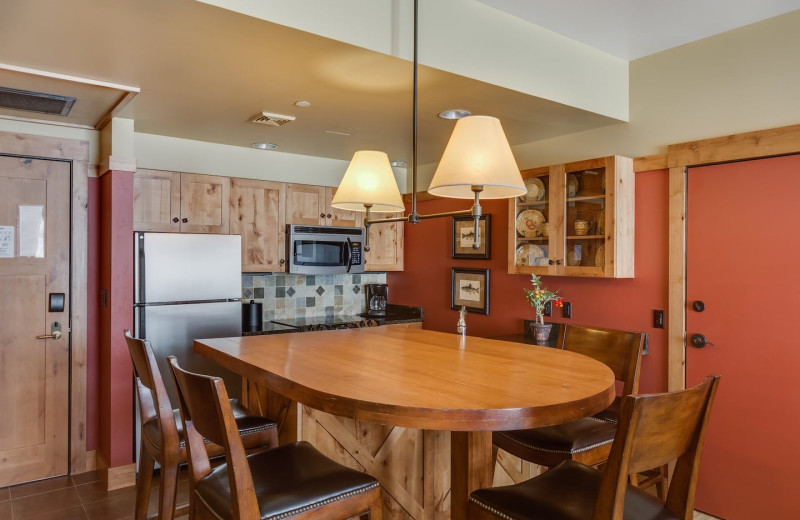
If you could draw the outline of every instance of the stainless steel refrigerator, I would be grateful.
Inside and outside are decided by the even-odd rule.
[[[147,338],[151,342],[174,409],[178,407],[178,401],[166,359],[167,355],[175,355],[180,365],[190,371],[220,376],[224,379],[229,394],[233,397],[241,397],[241,377],[192,352],[193,339],[240,336],[242,332],[241,275],[241,236],[235,235],[157,233],[136,232],[134,237],[135,245],[135,283],[134,320],[136,337]]]

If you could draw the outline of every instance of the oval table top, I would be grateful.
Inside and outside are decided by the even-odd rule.
[[[558,424],[596,413],[608,407],[616,394],[613,372],[599,361],[568,351],[418,329],[397,327],[368,328],[197,340],[194,345],[195,352],[273,391],[318,410],[363,421],[430,430],[468,431],[509,430]]]

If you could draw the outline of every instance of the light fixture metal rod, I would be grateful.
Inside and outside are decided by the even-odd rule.
[[[417,211],[417,160],[418,120],[418,0],[414,0],[413,46],[413,114],[412,137],[412,203],[411,212],[408,219],[413,225],[420,221]]]

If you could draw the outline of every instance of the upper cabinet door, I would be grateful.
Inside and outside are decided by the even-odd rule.
[[[369,235],[370,251],[365,253],[365,271],[402,271],[404,267],[404,221],[371,225]],[[402,212],[395,214],[381,214],[387,217],[402,216]]]
[[[272,272],[285,270],[285,183],[262,181],[246,179],[233,179],[231,184],[230,233],[242,235],[242,272]]]
[[[326,199],[325,187],[308,185],[294,184],[286,184],[286,223],[289,224],[318,226],[319,225],[325,225],[326,206],[325,197]]]
[[[214,176],[189,174],[183,173],[181,177],[181,195],[180,199],[181,211],[181,231],[192,233],[212,233],[229,234],[230,178]]]
[[[133,205],[134,215],[134,231],[177,232],[181,230],[180,215],[180,204],[181,196],[180,173],[176,172],[140,169],[134,174],[134,201]]]
[[[337,189],[329,187],[325,189],[326,193],[325,205],[326,207],[326,225],[345,227],[361,227],[363,224],[363,217],[364,213],[355,211],[338,209],[331,206],[331,201]]]

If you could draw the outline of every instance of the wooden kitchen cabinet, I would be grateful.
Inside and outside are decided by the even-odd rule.
[[[201,233],[213,233],[228,234],[229,228],[230,178],[224,177],[165,171],[139,169],[134,176],[134,231],[145,231]]]
[[[362,226],[363,218],[363,213],[334,208],[329,205],[335,192],[335,188],[321,186],[294,184],[286,184],[286,224],[322,226],[357,227]]]
[[[394,223],[377,224],[370,226],[370,233],[369,237],[370,251],[365,253],[365,271],[402,271],[404,267],[404,222],[392,222]],[[376,218],[389,218],[402,215],[402,213],[395,214],[381,214]]]
[[[138,169],[134,176],[133,228],[137,231],[180,232],[180,172]]]
[[[634,277],[634,176],[632,159],[618,156],[608,157],[527,170],[521,172],[529,191],[527,195],[509,201],[509,242],[508,271],[513,274],[528,274],[589,277],[630,278]]]
[[[284,271],[286,250],[285,239],[285,199],[286,187],[285,183],[235,178],[231,180],[230,217],[230,234],[241,234],[242,248],[242,272],[269,272]]]

